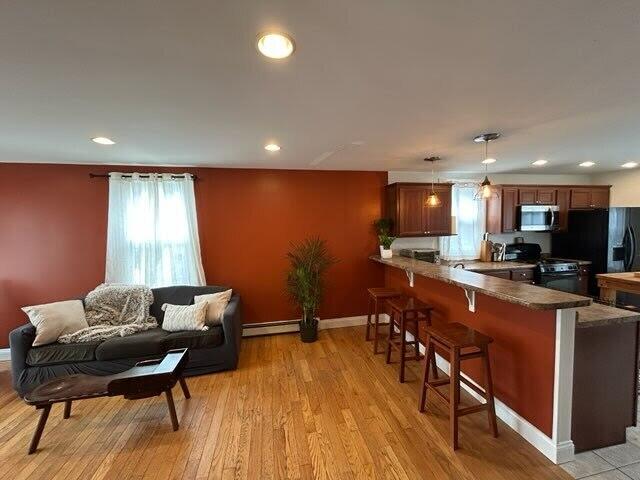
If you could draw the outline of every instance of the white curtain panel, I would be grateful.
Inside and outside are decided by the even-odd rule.
[[[485,201],[474,200],[474,194],[477,189],[477,184],[463,183],[465,184],[454,184],[452,188],[452,215],[457,219],[457,235],[448,237],[440,237],[439,245],[441,257],[447,260],[467,260],[479,258],[481,240],[486,227],[485,208]]]
[[[167,174],[133,174],[125,177],[122,173],[110,173],[109,190],[108,231],[106,265],[106,283],[140,284],[155,287],[177,285],[206,285],[199,241],[193,179],[190,174],[178,177]]]

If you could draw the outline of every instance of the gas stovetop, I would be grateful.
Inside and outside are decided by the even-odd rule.
[[[577,262],[555,259],[548,259],[537,262],[537,268],[542,274],[547,273],[562,273],[566,272],[570,273],[579,271],[579,267]]]
[[[579,272],[579,266],[577,262],[559,259],[537,259],[516,259],[515,262],[526,263],[532,263],[536,265],[536,269],[541,273],[550,273]]]

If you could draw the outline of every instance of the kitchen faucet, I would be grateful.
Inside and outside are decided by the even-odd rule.
[[[460,268],[465,269],[464,263],[460,262],[456,263],[455,263],[452,268],[462,267]]]

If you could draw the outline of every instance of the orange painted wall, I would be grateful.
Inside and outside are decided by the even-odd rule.
[[[8,331],[28,321],[20,306],[78,297],[104,280],[107,220],[108,184],[107,179],[90,179],[88,174],[112,171],[189,171],[199,176],[195,189],[203,261],[208,284],[229,284],[243,297],[245,323],[294,319],[298,316],[284,293],[283,284],[287,263],[285,255],[290,243],[316,234],[327,240],[330,250],[340,261],[330,272],[325,301],[320,312],[322,318],[362,315],[366,312],[365,287],[383,283],[383,270],[366,258],[378,248],[371,224],[381,214],[382,194],[387,172],[311,171],[189,168],[134,168],[74,165],[0,164],[0,347],[7,347]]]
[[[383,267],[385,271],[385,284],[402,290],[432,304],[434,308],[433,321],[457,321],[495,338],[490,347],[490,354],[495,396],[550,437],[552,433],[554,368],[555,358],[555,311],[535,311],[480,294],[476,294],[476,313],[469,312],[466,298],[461,288],[438,281],[415,275],[414,288],[409,287],[404,271],[390,267]],[[479,384],[484,386],[483,373],[479,358],[462,362],[462,370]]]

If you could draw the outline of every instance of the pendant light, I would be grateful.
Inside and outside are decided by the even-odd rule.
[[[488,178],[488,165],[495,162],[495,159],[488,157],[488,146],[489,142],[495,140],[500,137],[500,133],[485,133],[474,138],[474,142],[479,143],[484,142],[485,146],[484,158],[482,162],[485,166],[485,176],[483,180],[479,185],[474,195],[474,199],[479,200],[485,200],[491,198],[499,197],[497,190],[493,189],[489,179]]]
[[[430,194],[426,197],[425,202],[425,206],[430,207],[437,207],[441,206],[442,202],[439,196],[435,193],[434,188],[434,162],[439,161],[441,157],[433,156],[435,157],[430,157],[423,159],[426,161],[431,162],[431,173],[432,179],[431,186],[431,190]]]

